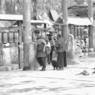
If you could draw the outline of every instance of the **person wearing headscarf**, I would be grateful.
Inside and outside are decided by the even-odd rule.
[[[46,43],[45,39],[41,38],[39,38],[37,42],[37,46],[36,57],[38,62],[41,67],[42,65],[42,67],[41,71],[45,71],[46,69],[46,56],[45,47]]]
[[[67,46],[68,44],[67,49],[67,53],[68,63],[72,63],[71,62],[74,58],[75,49],[74,42],[74,36],[72,34],[68,34],[68,39]]]

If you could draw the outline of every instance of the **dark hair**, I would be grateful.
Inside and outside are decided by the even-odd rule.
[[[37,33],[41,32],[38,30],[33,31],[36,33]]]
[[[59,38],[63,36],[60,34],[57,35]]]

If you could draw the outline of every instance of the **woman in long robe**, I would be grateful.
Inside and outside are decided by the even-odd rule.
[[[59,69],[62,69],[67,66],[67,65],[66,61],[67,63],[66,59],[66,55],[65,46],[65,42],[64,38],[60,35],[58,35],[58,41],[57,39],[56,43],[55,47],[56,45],[57,54],[58,54],[57,58],[57,62]]]

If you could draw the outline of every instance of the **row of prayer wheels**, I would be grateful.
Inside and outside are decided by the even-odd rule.
[[[18,43],[19,41],[19,32],[0,32],[0,44],[13,43]]]

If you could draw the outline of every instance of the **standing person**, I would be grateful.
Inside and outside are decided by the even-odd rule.
[[[47,63],[50,64],[50,55],[51,49],[51,45],[48,39],[46,39],[46,43],[45,50],[47,59]]]
[[[65,45],[65,41],[61,34],[58,34],[58,36],[55,46],[56,46],[56,50],[58,55],[57,58],[57,62],[59,69],[62,69],[67,66],[66,56]]]
[[[52,36],[52,34],[49,35],[49,40],[51,47],[50,58],[50,62],[52,62],[53,53],[55,44],[55,42]]]
[[[46,69],[46,57],[45,46],[46,44],[45,39],[40,39],[42,38],[38,39],[37,44],[37,52],[36,50],[37,53],[36,54],[37,60],[40,65],[41,67],[42,65],[42,67],[41,71],[45,71]]]
[[[71,65],[71,63],[74,58],[75,49],[74,44],[74,36],[71,34],[68,35],[68,39],[67,46],[68,44],[67,49],[67,53],[68,63],[70,63]]]

